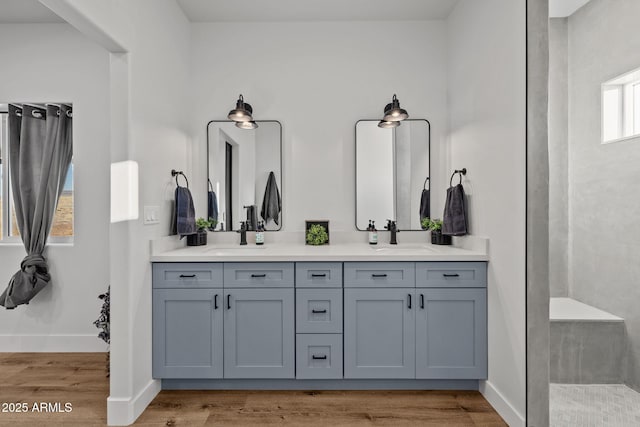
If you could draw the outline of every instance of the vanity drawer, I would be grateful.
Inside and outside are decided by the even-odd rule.
[[[152,263],[152,284],[153,288],[222,288],[223,284],[223,267],[222,263]]]
[[[294,287],[294,263],[282,263],[274,262],[272,263],[224,263],[224,284],[225,288],[251,288],[256,287],[260,288],[269,287]]]
[[[411,288],[415,287],[415,264],[412,262],[348,262],[344,264],[344,287],[398,287]]]
[[[296,289],[296,332],[301,333],[342,333],[342,289]]]
[[[423,287],[436,287],[440,288],[455,287],[487,287],[487,266],[486,262],[418,262],[416,265],[416,286],[420,288]]]
[[[316,288],[325,287],[329,288],[334,287],[342,287],[342,263],[338,262],[298,262],[296,265],[296,287],[309,287]]]
[[[301,379],[332,379],[343,378],[343,353],[342,355],[343,338],[342,334],[296,334],[296,378]]]

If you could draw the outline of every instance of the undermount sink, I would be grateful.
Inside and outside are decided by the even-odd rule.
[[[409,244],[387,245],[378,246],[376,245],[371,245],[370,248],[377,252],[393,251],[404,250],[428,250],[432,249],[430,245],[426,244],[419,243],[415,244],[410,242]]]
[[[242,246],[238,245],[239,246],[227,246],[223,247],[219,246],[213,246],[204,250],[206,251],[204,252],[223,251],[235,250],[244,251],[264,250],[268,247],[265,246],[251,245],[246,245]]]

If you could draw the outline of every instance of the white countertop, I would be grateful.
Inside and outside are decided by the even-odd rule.
[[[265,262],[288,261],[489,261],[486,251],[467,249],[451,246],[440,246],[427,243],[409,243],[394,245],[383,244],[371,245],[364,243],[341,243],[318,246],[310,246],[298,243],[265,243],[262,247],[251,243],[246,246],[216,243],[204,246],[190,247],[183,247],[176,249],[154,252],[151,257],[151,262],[232,262],[236,261]]]

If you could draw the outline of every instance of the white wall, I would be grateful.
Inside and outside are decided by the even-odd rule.
[[[224,119],[241,92],[254,109],[254,118],[280,120],[283,126],[283,231],[302,231],[305,219],[330,219],[332,231],[355,230],[355,191],[354,172],[355,156],[354,127],[357,120],[381,118],[384,107],[395,93],[412,118],[428,118],[432,126],[432,172],[434,188],[441,188],[434,196],[434,212],[441,212],[444,200],[444,185],[438,169],[443,162],[439,149],[444,143],[447,132],[445,22],[441,21],[410,22],[345,22],[206,24],[192,24],[191,86],[193,97],[190,107],[192,132],[194,136],[194,173],[198,200],[196,211],[204,210],[206,192],[205,125],[210,119]],[[398,43],[396,37],[384,37],[385,33],[402,35],[403,43]]]
[[[111,225],[112,269],[112,302],[111,388],[108,403],[108,423],[113,424],[127,424],[133,422],[159,390],[159,382],[151,378],[151,273],[149,241],[168,235],[171,205],[175,184],[170,174],[171,169],[184,170],[189,178],[189,141],[186,123],[193,111],[188,104],[187,85],[190,50],[188,22],[175,0],[114,0],[108,3],[98,0],[42,0],[46,5],[103,46],[119,53],[111,56],[111,98],[117,108],[111,127],[117,131],[118,139],[111,139],[111,161],[119,161],[127,157],[139,163],[140,206],[149,205],[160,206],[160,225],[142,226],[142,219]],[[203,193],[207,180],[202,179]]]
[[[73,151],[75,212],[74,219],[74,241],[72,245],[49,245],[45,252],[52,276],[52,282],[28,304],[12,310],[0,309],[0,351],[106,351],[106,344],[97,338],[98,331],[92,323],[98,316],[102,302],[96,297],[105,291],[109,284],[109,247],[108,230],[110,209],[108,197],[109,187],[109,60],[107,52],[94,44],[67,24],[2,24],[0,28],[0,56],[2,63],[0,70],[0,101],[5,102],[72,102],[74,111],[73,126],[74,147]],[[4,289],[12,276],[18,270],[25,251],[21,244],[0,244],[0,286]]]
[[[488,310],[489,376],[482,388],[483,393],[510,425],[524,425],[525,401],[525,134],[526,79],[525,1],[501,0],[462,0],[448,19],[449,48],[448,67],[450,80],[448,98],[450,109],[450,168],[468,168],[464,184],[469,196],[470,228],[473,234],[490,237],[490,258],[488,276]]]

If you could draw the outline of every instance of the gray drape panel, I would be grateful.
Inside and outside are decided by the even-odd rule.
[[[72,157],[72,130],[71,107],[50,105],[41,108],[25,105],[21,108],[10,104],[8,118],[10,179],[18,228],[27,253],[21,264],[20,269],[11,279],[7,288],[0,297],[0,305],[10,309],[22,304],[26,304],[50,282],[47,263],[42,254],[52,225],[54,215]]]

